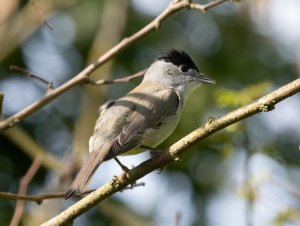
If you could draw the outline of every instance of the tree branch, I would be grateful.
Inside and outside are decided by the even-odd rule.
[[[22,195],[26,194],[28,185],[36,173],[40,166],[42,161],[42,158],[38,156],[33,162],[25,175],[21,180],[20,183],[18,195]],[[19,225],[19,222],[23,213],[24,201],[22,200],[18,200],[15,208],[14,214],[11,221],[10,226],[15,226]]]
[[[48,81],[48,80],[40,76],[36,75],[30,71],[26,69],[22,68],[18,66],[12,65],[11,67],[10,65],[10,70],[16,71],[17,72],[24,73],[27,77],[35,79],[45,84],[47,84],[48,89],[53,89],[54,87],[53,88],[53,83],[52,81]]]
[[[60,198],[64,199],[65,195],[65,192],[49,193],[51,192],[38,195],[33,195],[19,194],[21,193],[16,194],[8,192],[4,192],[0,191],[0,198],[11,200],[15,200],[30,201],[35,202],[40,205],[44,200],[51,199],[55,199]],[[144,186],[145,186],[145,183],[143,182],[139,182],[141,183],[137,183],[131,184],[131,185],[124,188],[123,190],[131,190],[137,187]],[[94,189],[90,189],[92,190],[88,190],[83,193],[79,195],[73,195],[76,196],[83,196],[89,194],[94,191],[96,190]]]
[[[213,1],[204,5],[195,3],[190,3],[189,6],[190,9],[196,9],[202,11],[204,13],[209,9],[215,6],[225,2],[229,0],[219,0],[217,1]]]
[[[0,191],[0,198],[12,200],[13,200],[32,201],[38,203],[36,204],[41,204],[43,201],[44,200],[48,199],[63,198],[65,194],[64,192],[54,193],[47,193],[38,195],[34,195],[16,194],[8,192],[4,192]]]
[[[142,163],[136,167],[132,169],[125,175],[116,176],[111,180],[67,209],[43,224],[41,226],[54,226],[65,225],[73,220],[97,204],[104,199],[121,190],[130,184],[136,181],[147,174],[159,168],[163,167],[169,163],[180,159],[182,155],[188,148],[212,134],[226,127],[244,119],[260,112],[266,112],[274,109],[274,106],[281,101],[295,94],[300,91],[300,79],[297,79],[292,82],[263,97],[252,103],[231,112],[222,117],[210,120],[203,126],[192,132],[174,144],[165,152],[163,152],[159,155]]]
[[[30,0],[30,2],[36,12],[40,18],[40,19],[50,30],[54,30],[53,26],[46,20],[41,10],[38,6],[34,0]]]
[[[116,79],[110,80],[103,79],[95,81],[91,80],[88,80],[87,82],[88,84],[97,85],[102,85],[116,83],[125,83],[129,82],[134,79],[140,77],[144,75],[147,69],[143,69],[145,70],[142,70],[130,76],[125,77]]]
[[[191,2],[184,0],[179,1],[171,2],[169,6],[158,16],[151,22],[143,28],[131,36],[124,39],[100,57],[93,63],[92,63],[85,68],[79,73],[65,83],[55,89],[49,90],[42,98],[28,106],[19,112],[8,118],[0,122],[0,131],[6,130],[27,117],[41,108],[55,98],[78,84],[89,80],[89,75],[98,68],[118,54],[120,52],[136,41],[140,39],[152,31],[158,29],[162,22],[175,13],[181,9],[190,8]],[[229,0],[216,0],[202,6],[206,10],[214,6],[215,6]]]

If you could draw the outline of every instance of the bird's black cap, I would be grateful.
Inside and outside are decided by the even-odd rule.
[[[191,68],[196,70],[199,72],[198,68],[197,67],[189,55],[183,51],[180,51],[173,49],[166,53],[166,55],[159,57],[158,60],[163,60],[166,62],[170,62],[177,66],[184,65],[185,65],[189,68]]]

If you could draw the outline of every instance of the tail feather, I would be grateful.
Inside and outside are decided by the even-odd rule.
[[[65,194],[64,198],[67,199],[74,195],[79,195],[85,192],[90,181],[94,173],[100,164],[102,163],[106,156],[109,149],[109,147],[102,147],[101,150],[93,151],[89,154],[88,158],[84,163],[81,169],[72,184],[70,188]]]

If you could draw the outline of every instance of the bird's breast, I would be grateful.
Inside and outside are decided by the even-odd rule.
[[[155,147],[165,140],[173,131],[176,127],[180,118],[181,111],[176,114],[158,123],[160,125],[156,125],[159,127],[155,128],[156,129],[151,128],[146,131],[145,132],[142,139],[142,145],[150,147]]]
[[[180,113],[182,112],[178,112],[178,114],[171,117],[166,120],[162,121],[160,126],[156,129],[148,129],[144,134],[141,141],[141,145],[154,148],[164,141],[174,130],[176,127],[180,118]],[[135,148],[127,152],[122,155],[132,155],[140,153],[146,150],[142,148]]]

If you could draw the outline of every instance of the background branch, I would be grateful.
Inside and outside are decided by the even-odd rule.
[[[85,197],[67,209],[43,224],[43,226],[64,225],[70,222],[97,204],[104,199],[126,187],[128,185],[136,181],[147,174],[159,168],[163,167],[167,164],[174,161],[178,161],[182,155],[188,148],[212,134],[224,128],[237,122],[260,112],[266,112],[272,110],[277,103],[300,91],[300,78],[290,83],[263,97],[248,105],[235,110],[222,117],[210,120],[203,126],[192,132],[171,146],[167,151],[152,159],[147,160],[129,171],[127,175],[116,176],[111,180],[95,191]]]
[[[30,2],[36,12],[40,18],[41,21],[51,30],[53,30],[54,29],[50,23],[45,19],[43,13],[38,6],[34,0],[30,0]]]
[[[6,130],[27,117],[41,108],[55,98],[78,84],[88,80],[91,73],[117,55],[121,51],[128,47],[130,45],[146,35],[152,31],[158,29],[162,22],[175,13],[181,9],[190,8],[190,4],[189,1],[182,0],[177,2],[171,2],[169,6],[157,17],[151,22],[143,28],[134,34],[129,37],[125,38],[120,42],[92,63],[85,68],[79,73],[65,83],[55,89],[51,90],[44,96],[41,99],[26,107],[24,109],[10,117],[0,122],[0,131]],[[217,0],[204,5],[202,7],[206,10],[210,8],[213,2],[214,2],[213,6],[219,5],[225,1]]]
[[[34,195],[16,194],[8,192],[0,192],[0,197],[5,199],[14,200],[31,201],[38,203],[36,204],[41,204],[44,200],[48,199],[63,198],[65,194],[65,192],[53,193],[47,193],[39,195]]]
[[[45,200],[50,199],[63,198],[63,200],[65,196],[65,192],[59,192],[55,193],[51,192],[38,195],[34,195],[16,194],[8,192],[1,192],[0,190],[0,198],[12,200],[16,200],[31,201],[38,203],[36,204],[40,204]],[[145,183],[143,182],[139,182],[141,183],[136,183],[125,188],[122,190],[131,190],[137,187],[144,186],[145,186]],[[88,190],[83,193],[80,195],[74,195],[77,196],[84,196],[96,190],[94,189],[90,190]]]
[[[15,49],[18,45],[24,41],[35,31],[39,28],[41,24],[45,23],[45,20],[41,20],[40,15],[36,11],[31,2],[33,1],[29,1],[16,13],[13,11],[9,11],[10,15],[8,16],[7,23],[1,24],[0,29],[0,41],[1,45],[0,60],[1,61]],[[45,18],[56,10],[63,9],[69,7],[76,2],[76,0],[70,1],[63,1],[55,0],[50,2],[46,1],[38,1],[38,5],[39,11],[43,11],[43,18]],[[16,2],[14,8],[18,8],[17,7],[19,3],[12,0],[6,0],[5,2],[1,1],[3,10],[7,7],[3,7],[9,5],[10,5],[10,2]]]
[[[48,81],[48,80],[38,75],[36,75],[30,71],[26,69],[13,65],[11,67],[10,65],[10,70],[11,70],[25,74],[27,77],[35,79],[45,84],[46,84],[49,89],[53,89],[54,87],[53,88],[53,83],[52,81]]]
[[[90,80],[87,81],[88,84],[97,85],[102,85],[116,83],[125,83],[129,82],[134,79],[140,77],[142,77],[145,73],[147,69],[143,69],[145,70],[142,70],[130,76],[120,78],[111,80],[101,79],[96,81]]]
[[[48,151],[36,143],[36,141],[31,137],[21,128],[16,126],[17,127],[11,128],[11,129],[4,132],[3,135],[5,136],[14,143],[22,149],[26,155],[27,155],[33,159],[36,159],[39,155],[42,159],[42,165],[46,168],[54,172],[58,175],[62,175],[66,170],[65,166]]]
[[[196,3],[191,3],[189,4],[189,8],[194,9],[196,9],[202,11],[204,13],[209,9],[215,6],[225,2],[229,0],[219,0],[217,1],[213,1],[204,5]]]
[[[25,195],[27,191],[27,188],[30,182],[36,173],[40,166],[42,161],[42,159],[39,155],[33,162],[32,164],[25,175],[21,180],[20,183],[18,195]],[[15,210],[11,221],[10,226],[15,226],[19,225],[20,220],[23,212],[24,205],[24,201],[22,200],[18,200],[16,204]]]

